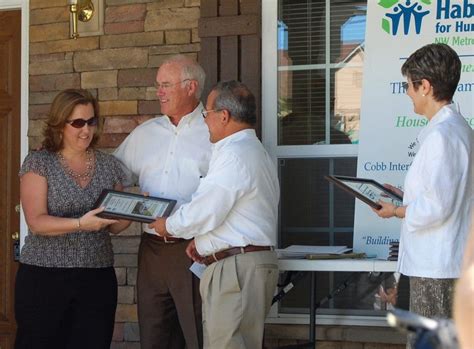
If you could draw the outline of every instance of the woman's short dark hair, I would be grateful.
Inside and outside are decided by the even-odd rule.
[[[402,74],[414,82],[413,84],[416,89],[422,84],[420,80],[425,79],[429,81],[433,89],[433,96],[436,101],[451,101],[460,79],[461,69],[461,62],[456,52],[448,45],[440,43],[425,45],[410,55],[410,56],[403,65],[401,69]]]
[[[256,123],[256,104],[255,97],[245,84],[234,80],[229,81],[219,82],[212,90],[217,93],[213,108],[217,110],[221,110],[223,109],[228,110],[232,117],[237,121],[253,125]]]
[[[74,109],[78,105],[85,105],[92,104],[94,111],[94,116],[99,118],[98,126],[95,131],[91,142],[90,147],[94,147],[98,140],[101,129],[101,122],[98,103],[94,97],[87,90],[79,89],[68,89],[60,92],[58,94],[54,99],[51,105],[46,126],[43,132],[44,138],[42,145],[44,149],[55,152],[60,150],[63,146],[62,134],[67,121]]]

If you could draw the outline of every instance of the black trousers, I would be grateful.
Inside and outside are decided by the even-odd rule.
[[[73,349],[77,348],[100,349],[110,348],[114,325],[114,321],[117,302],[117,281],[114,268],[49,268],[20,264],[16,279],[15,296],[15,314],[18,327],[14,349]]]

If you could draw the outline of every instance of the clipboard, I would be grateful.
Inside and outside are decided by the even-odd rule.
[[[359,199],[373,208],[378,210],[382,207],[377,203],[379,200],[388,201],[397,206],[401,206],[403,203],[403,198],[395,192],[385,187],[381,184],[371,179],[334,175],[328,175],[324,177],[326,179],[340,188]]]

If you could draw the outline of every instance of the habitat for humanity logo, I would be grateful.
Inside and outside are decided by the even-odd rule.
[[[382,29],[387,33],[395,36],[399,31],[399,27],[403,27],[403,34],[408,36],[410,30],[414,28],[416,34],[420,34],[423,19],[430,11],[424,9],[420,2],[426,5],[431,5],[431,0],[409,1],[411,0],[380,0],[378,5],[391,10],[385,14],[386,18],[382,18]],[[414,25],[410,24],[414,23]]]

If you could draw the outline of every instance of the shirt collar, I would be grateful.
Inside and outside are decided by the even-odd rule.
[[[256,133],[254,129],[244,129],[230,135],[219,141],[214,144],[214,150],[218,150],[224,147],[229,144],[245,139],[253,138],[256,137]]]
[[[457,113],[456,107],[454,103],[450,103],[450,104],[443,106],[432,118],[429,122],[427,126],[421,131],[418,137],[419,141],[422,143],[424,140],[435,126],[440,123],[451,117],[455,114]]]
[[[177,126],[174,125],[171,121],[168,115],[163,115],[162,120],[163,120],[170,126],[180,129],[184,127],[189,126],[193,123],[200,118],[202,118],[202,114],[201,113],[204,109],[203,105],[200,101],[199,103],[195,109],[190,113],[183,116]]]

